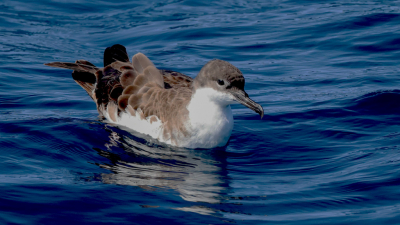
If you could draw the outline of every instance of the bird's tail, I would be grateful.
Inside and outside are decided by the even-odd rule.
[[[45,64],[45,65],[53,67],[69,69],[73,70],[72,75],[72,76],[76,83],[80,85],[84,90],[86,90],[90,97],[94,100],[95,100],[94,89],[95,91],[95,85],[97,81],[97,77],[99,69],[96,66],[89,62],[84,60],[78,60],[74,63],[60,62],[54,62]]]

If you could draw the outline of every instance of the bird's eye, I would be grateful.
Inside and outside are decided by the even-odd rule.
[[[223,80],[219,80],[217,81],[220,86],[224,85],[224,81]]]

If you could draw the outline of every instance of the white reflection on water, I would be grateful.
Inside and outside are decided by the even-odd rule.
[[[100,154],[110,159],[113,164],[102,164],[99,166],[113,172],[101,174],[101,181],[108,184],[112,184],[136,186],[146,189],[162,188],[165,189],[172,189],[178,192],[180,197],[187,201],[193,202],[220,203],[222,199],[221,194],[226,193],[227,189],[226,168],[226,158],[224,155],[225,151],[220,149],[208,150],[196,150],[168,147],[164,147],[141,143],[127,136],[120,137],[117,133],[112,132],[110,136],[110,141],[105,145],[110,151],[104,151]],[[116,156],[113,151],[117,146],[124,151]],[[208,208],[199,208],[202,214],[208,214]]]

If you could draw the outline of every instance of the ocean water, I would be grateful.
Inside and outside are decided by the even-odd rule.
[[[296,1],[292,0],[252,1],[237,0],[219,1],[144,1],[44,0],[1,0],[0,8],[0,224],[354,224],[400,224],[400,1]],[[182,149],[156,145],[152,141],[101,121],[95,105],[85,91],[72,80],[70,71],[47,67],[42,64],[55,61],[73,62],[83,58],[101,67],[104,48],[118,43],[125,45],[131,57],[138,52],[146,54],[158,68],[178,71],[193,77],[207,61],[216,58],[229,61],[242,71],[246,79],[245,88],[250,96],[264,107],[265,116],[261,121],[257,114],[241,105],[233,105],[235,124],[229,144],[222,149]]]

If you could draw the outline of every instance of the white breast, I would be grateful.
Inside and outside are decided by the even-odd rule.
[[[189,116],[188,127],[192,136],[181,143],[186,147],[195,148],[211,148],[225,145],[229,139],[233,128],[233,117],[230,105],[231,101],[231,97],[223,93],[218,92],[211,88],[204,88],[196,91],[196,92],[192,97],[192,99],[188,106]]]
[[[124,126],[136,131],[150,136],[153,138],[165,143],[172,145],[176,145],[180,147],[195,148],[210,148],[224,146],[228,141],[232,131],[234,122],[232,112],[229,103],[231,103],[230,96],[227,95],[210,88],[204,88],[196,91],[187,107],[189,112],[189,119],[185,125],[190,135],[177,140],[177,144],[169,139],[164,141],[162,124],[160,120],[150,123],[150,118],[141,119],[139,110],[136,116],[132,116],[128,113],[123,113],[119,116],[115,115],[118,121],[112,121],[106,111],[104,114],[108,121],[120,125]]]

